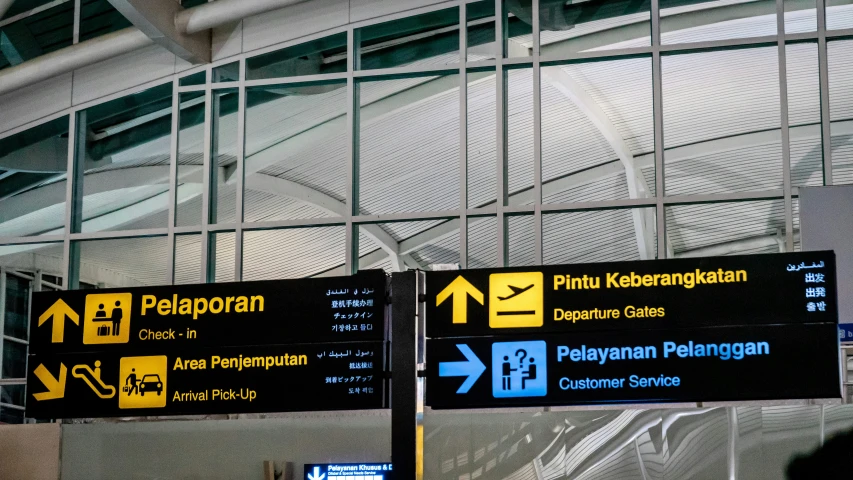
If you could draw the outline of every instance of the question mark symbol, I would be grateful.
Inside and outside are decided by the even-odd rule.
[[[516,351],[516,356],[520,357],[519,360],[519,368],[523,368],[523,360],[527,357],[527,353],[525,349],[520,349]]]

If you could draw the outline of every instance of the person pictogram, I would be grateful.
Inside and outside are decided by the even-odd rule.
[[[512,372],[518,370],[511,367],[511,363],[508,356],[504,356],[502,366],[502,379],[503,383],[502,385],[504,390],[512,390]]]
[[[139,393],[139,389],[138,384],[139,381],[135,372],[135,368],[133,368],[131,373],[127,376],[125,384],[125,389],[123,389],[127,391],[128,396],[134,393]]]
[[[533,357],[528,359],[528,366],[526,370],[521,370],[521,382],[522,390],[526,389],[526,381],[533,381],[537,379],[537,366]]]
[[[97,328],[97,336],[107,336],[114,335],[115,329],[115,323],[113,322],[112,328],[107,324],[102,322],[107,322],[111,320],[107,315],[105,307],[105,304],[102,303],[98,305],[98,309],[94,316],[94,321],[100,322]],[[115,309],[112,311],[115,312]]]
[[[123,311],[120,301],[116,301],[115,306],[112,310],[111,314],[112,328],[112,335],[117,336],[119,333],[120,325],[123,315]]]

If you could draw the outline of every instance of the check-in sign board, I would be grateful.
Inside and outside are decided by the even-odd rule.
[[[505,406],[575,405],[617,403],[723,401],[820,398],[840,397],[836,325],[822,324],[751,326],[610,332],[582,332],[570,334],[434,339],[428,341],[426,404],[434,408],[467,408]]]
[[[33,418],[57,418],[239,413],[384,408],[386,274],[376,269],[352,276],[311,279],[36,293],[33,297],[26,414]]]
[[[384,377],[384,341],[291,345],[205,348],[185,352],[135,354],[114,352],[61,354],[30,357],[27,392],[33,396],[27,400],[26,416],[32,418],[69,418],[123,416],[159,416],[193,414],[245,413],[383,408],[385,404]]]
[[[799,253],[585,264],[523,268],[427,272],[427,336],[431,338],[458,336],[527,333],[547,333],[608,330],[693,327],[699,326],[837,322],[837,310],[834,253],[830,252],[806,252]]]
[[[124,289],[87,290],[33,293],[30,354],[98,351],[119,352],[201,348],[216,346],[259,345],[295,343],[384,340],[384,316],[386,277],[383,271],[374,270],[347,277],[134,288]]]

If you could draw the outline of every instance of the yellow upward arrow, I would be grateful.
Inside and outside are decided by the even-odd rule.
[[[59,299],[40,316],[38,326],[43,325],[49,318],[53,317],[52,334],[52,343],[63,343],[65,318],[66,316],[76,324],[79,325],[79,315],[61,299]]]
[[[453,308],[452,323],[467,323],[467,296],[469,295],[482,305],[484,304],[484,294],[463,277],[460,275],[449,284],[446,288],[439,292],[436,298],[436,306],[440,305],[449,297],[453,296]]]
[[[60,363],[60,371],[58,381],[42,363],[34,370],[34,374],[46,387],[48,391],[34,394],[33,395],[37,401],[63,398],[65,391],[67,368],[64,364]]]

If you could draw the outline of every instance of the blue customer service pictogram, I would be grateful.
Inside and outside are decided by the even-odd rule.
[[[547,395],[547,349],[545,341],[525,341],[523,342],[497,342],[492,345],[492,371],[493,397],[498,398],[529,397],[538,397]]]

